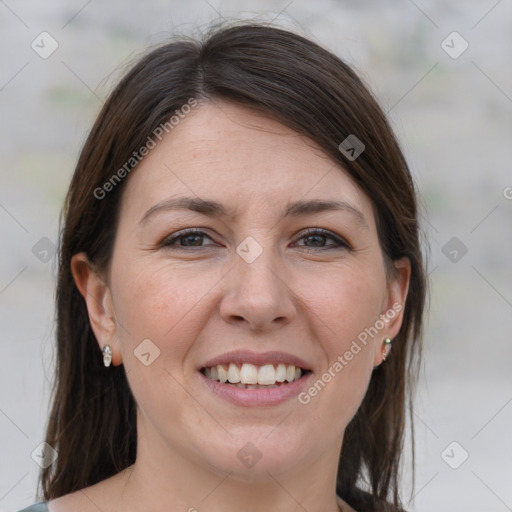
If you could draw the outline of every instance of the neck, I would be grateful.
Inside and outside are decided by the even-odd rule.
[[[200,454],[185,453],[172,449],[153,431],[138,427],[137,461],[124,472],[120,495],[116,500],[116,510],[166,512],[181,511],[193,512],[204,510],[211,512],[233,512],[243,510],[247,512],[266,512],[273,509],[282,512],[329,512],[350,511],[336,497],[336,474],[338,458],[331,455],[306,459],[285,472],[256,465],[248,471],[238,473],[232,470],[224,471],[205,462]],[[330,448],[324,453],[337,454],[341,447],[341,439],[338,446]]]

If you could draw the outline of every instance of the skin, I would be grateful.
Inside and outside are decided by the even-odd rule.
[[[374,367],[382,363],[384,338],[397,336],[402,320],[401,311],[305,406],[295,398],[271,407],[243,407],[230,404],[207,389],[196,369],[201,363],[232,349],[245,348],[257,352],[280,350],[297,355],[309,363],[316,381],[351,345],[358,335],[398,303],[405,305],[411,267],[406,259],[395,262],[391,278],[386,271],[370,200],[341,168],[323,153],[314,143],[271,119],[234,104],[219,102],[198,105],[139,165],[126,182],[112,260],[107,275],[95,270],[83,253],[73,256],[72,269],[77,286],[86,300],[92,327],[100,346],[111,345],[114,365],[124,364],[138,407],[138,442],[136,463],[108,480],[50,502],[52,512],[69,510],[136,511],[282,511],[337,512],[335,477],[344,431],[362,401]],[[161,201],[178,196],[190,196],[219,201],[234,215],[215,218],[187,210],[161,211],[140,222],[146,211]],[[345,200],[363,215],[364,224],[348,211],[332,211],[279,219],[287,202],[311,199]],[[264,251],[249,264],[235,250],[248,235],[254,238]],[[134,354],[135,348],[149,338],[161,354],[147,367]],[[250,441],[261,453],[261,459],[250,469],[241,464],[236,453]],[[186,228],[200,228],[207,236],[178,239],[173,247],[161,247],[162,240]],[[306,228],[322,228],[349,243],[351,249],[337,245],[336,238],[304,235]],[[340,500],[343,512],[352,509]]]

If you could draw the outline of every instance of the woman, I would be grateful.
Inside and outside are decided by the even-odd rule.
[[[282,29],[251,23],[214,30],[202,43],[180,39],[153,50],[130,70],[105,103],[82,151],[67,196],[61,242],[57,297],[58,355],[56,382],[46,440],[59,456],[41,472],[42,503],[26,509],[56,512],[115,511],[233,511],[402,511],[398,478],[407,400],[419,358],[425,279],[419,240],[415,191],[407,165],[381,109],[350,67],[315,43]]]

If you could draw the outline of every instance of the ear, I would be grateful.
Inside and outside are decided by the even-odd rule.
[[[405,257],[392,262],[394,268],[388,279],[387,294],[383,301],[383,307],[381,311],[381,318],[385,326],[379,333],[376,340],[374,359],[374,365],[377,366],[383,362],[383,355],[387,356],[391,349],[391,345],[384,346],[384,339],[389,338],[394,339],[399,333],[403,320],[404,310],[410,282],[411,268],[410,260]]]
[[[111,294],[110,290],[103,277],[97,272],[89,261],[85,253],[78,253],[73,256],[71,260],[71,269],[74,280],[79,291],[85,300],[88,312],[89,320],[99,346],[101,351],[106,344],[110,345],[112,352],[112,364],[115,366],[122,364],[122,359],[119,345],[117,337],[117,328]]]

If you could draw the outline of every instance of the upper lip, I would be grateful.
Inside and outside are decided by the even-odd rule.
[[[221,364],[226,364],[233,363],[239,365],[246,363],[252,364],[258,366],[269,364],[278,364],[293,365],[304,370],[310,370],[308,364],[302,359],[294,355],[280,351],[269,351],[262,353],[257,353],[246,350],[236,350],[234,351],[228,352],[211,359],[202,364],[199,369],[207,367],[212,367]]]

